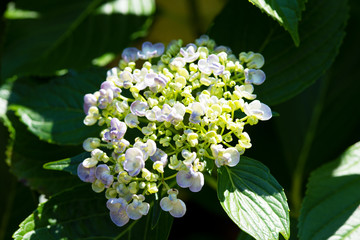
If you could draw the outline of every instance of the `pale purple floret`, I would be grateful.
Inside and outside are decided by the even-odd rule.
[[[268,120],[272,117],[272,113],[271,109],[267,105],[262,103],[259,100],[255,100],[250,103],[251,104],[245,103],[244,106],[244,111],[247,116],[251,116],[255,117],[260,120],[264,120],[262,121]]]
[[[156,75],[158,76],[154,78],[155,83],[160,86],[163,87],[165,87],[168,81],[169,81],[167,77],[164,75],[160,73],[161,74]]]
[[[178,192],[178,190],[176,189],[169,189],[167,193],[170,195],[168,197],[164,197],[160,202],[160,206],[164,211],[168,211],[173,217],[177,217],[178,218],[184,216],[186,212],[186,207],[185,203],[181,200],[177,198]]]
[[[196,52],[197,46],[194,44],[188,44],[186,48],[182,48],[180,49],[180,53],[183,57],[185,61],[186,62],[191,63],[189,62],[193,62],[199,58],[200,54],[199,52]]]
[[[142,168],[144,168],[144,164],[145,165],[143,153],[140,149],[136,148],[129,148],[125,153],[125,160],[123,164],[123,168],[127,171],[130,176],[135,176],[139,174]]]
[[[139,81],[139,79],[135,86],[138,90],[142,90],[146,88],[146,87],[150,87],[150,89],[155,87],[155,85],[154,78],[158,76],[157,75],[156,73],[146,73],[143,79]]]
[[[83,104],[84,113],[87,114],[90,107],[92,106],[96,106],[97,102],[97,98],[93,95],[95,94],[86,94],[84,97],[84,106]]]
[[[118,226],[120,227],[125,225],[129,220],[129,218],[126,212],[127,202],[125,199],[119,198],[111,198],[107,201],[106,205],[107,207],[110,211],[110,217],[113,222]]]
[[[117,142],[121,140],[125,134],[127,129],[127,127],[125,123],[120,121],[116,118],[112,118],[111,122],[110,123],[110,130],[105,133],[104,136],[104,140],[110,142]]]
[[[201,119],[200,117],[204,115],[205,114],[204,105],[198,102],[195,102],[191,104],[190,107],[192,111],[191,116],[190,114],[189,120],[190,122],[196,124],[200,123]]]
[[[122,53],[122,57],[125,62],[136,62],[134,61],[138,60],[138,54],[139,50],[137,48],[133,47],[129,47],[129,48],[124,49]]]
[[[232,51],[229,47],[221,45],[220,45],[214,48],[214,50],[215,53],[226,52],[224,53],[231,54],[232,52]]]
[[[142,102],[142,101],[137,100],[135,101],[131,104],[130,109],[131,113],[137,116],[145,116],[146,112],[149,108],[148,104],[146,102]]]
[[[117,87],[116,87],[114,83],[109,81],[106,81],[102,83],[100,89],[111,90],[113,92],[113,96],[116,97],[118,97],[120,94],[121,93],[121,89]]]
[[[169,115],[170,114],[172,109],[170,105],[166,104],[164,104],[161,110],[161,112],[157,112],[156,115],[157,113],[156,117],[158,122],[163,122],[167,120]]]
[[[177,182],[180,187],[185,188],[189,187],[190,191],[195,192],[199,192],[202,188],[204,184],[204,177],[202,173],[200,172],[195,172],[191,166],[187,171],[182,170],[177,173],[176,178]]]
[[[143,202],[145,199],[143,195],[135,195],[133,198],[133,202],[128,205],[126,209],[126,212],[130,219],[136,220],[141,218],[143,215],[147,215],[148,211],[149,211],[150,205],[149,203]]]
[[[143,159],[144,161],[148,159],[148,157],[154,155],[157,149],[155,141],[149,139],[145,142],[147,143],[144,143],[140,141],[136,141],[133,146],[138,149],[142,151],[143,155]]]
[[[208,35],[202,35],[197,39],[195,41],[196,45],[201,46],[206,45],[209,41],[210,39]]]
[[[150,42],[144,42],[142,45],[142,50],[137,53],[139,58],[144,60],[152,58],[157,57],[163,54],[165,49],[164,44],[160,43],[153,44]]]
[[[250,84],[260,85],[265,81],[266,77],[265,73],[261,70],[251,69],[246,69],[244,70],[245,78],[245,83]]]
[[[240,154],[237,149],[232,147],[225,149],[224,149],[222,145],[218,145],[212,144],[211,147],[212,154],[215,159],[215,163],[217,167],[220,167],[224,165],[227,165],[231,167],[235,166],[239,163],[240,159]]]
[[[214,54],[211,54],[208,58],[207,60],[203,59],[199,60],[198,65],[199,69],[201,72],[206,74],[209,75],[213,73],[216,76],[222,74],[225,69],[225,67],[221,64],[220,64],[218,56]]]
[[[121,89],[115,86],[113,82],[107,81],[106,81],[101,84],[101,88],[99,91],[100,95],[98,100],[99,106],[100,109],[104,109],[112,102],[114,98],[120,95],[121,91]]]
[[[96,178],[100,180],[105,186],[107,188],[109,188],[113,182],[114,179],[112,174],[110,172],[110,168],[105,164],[101,164],[96,167],[95,174]]]
[[[89,182],[91,183],[95,181],[96,180],[95,171],[95,167],[87,168],[84,167],[82,163],[81,162],[78,166],[77,170],[77,174],[80,179],[84,182]]]
[[[169,114],[167,115],[166,120],[167,122],[171,122],[174,125],[178,124],[179,122],[183,121],[184,116],[186,111],[186,109],[184,105],[178,102],[174,104],[174,105],[171,109]]]
[[[118,72],[119,74],[120,70],[118,67],[114,67],[107,71],[107,77],[118,77]]]
[[[158,148],[157,147],[155,154],[151,156],[150,155],[150,159],[154,162],[155,162],[159,161],[162,162],[164,166],[167,164],[168,160],[168,155],[162,150]]]

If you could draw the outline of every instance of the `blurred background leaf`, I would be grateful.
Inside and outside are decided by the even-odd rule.
[[[345,151],[338,159],[323,166],[313,172],[309,179],[299,221],[299,238],[304,240],[329,239],[333,237],[337,239],[356,239],[360,234],[360,193],[359,189],[360,175],[360,141]]]
[[[106,62],[113,59],[112,57],[121,52],[130,42],[138,37],[143,36],[150,25],[152,16],[155,10],[155,0],[124,0],[108,1],[96,0],[76,1],[72,0],[40,1],[32,1],[20,0],[9,4],[5,15],[8,24],[2,60],[1,78],[5,79],[14,75],[53,75],[55,71],[68,68],[82,69],[91,65],[93,60],[106,54],[110,56]],[[95,60],[95,64],[100,62]]]
[[[285,101],[298,94],[315,82],[321,76],[327,71],[333,62],[337,54],[345,33],[344,29],[348,14],[348,7],[346,1],[329,0],[331,1],[320,0],[312,1],[307,4],[307,11],[304,12],[302,20],[299,25],[299,33],[302,40],[300,47],[295,47],[287,33],[270,19],[249,3],[245,1],[240,1],[230,0],[228,4],[222,12],[215,20],[214,25],[210,30],[209,34],[218,44],[230,46],[234,53],[238,54],[243,51],[259,51],[265,58],[265,64],[263,69],[267,76],[267,79],[264,84],[255,88],[258,98],[269,105],[274,105]],[[238,16],[241,16],[240,21]]]

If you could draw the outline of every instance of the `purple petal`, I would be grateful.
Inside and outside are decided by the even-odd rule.
[[[193,176],[191,171],[186,171],[182,170],[178,172],[176,176],[177,183],[180,187],[185,188],[190,187],[193,183]]]
[[[261,70],[250,69],[246,69],[244,70],[245,76],[245,83],[251,83],[256,85],[260,85],[265,81],[266,77],[265,73]]]
[[[92,94],[86,94],[84,97],[84,104],[83,108],[86,115],[87,114],[89,109],[91,106],[95,106],[97,104],[97,100],[95,96]]]
[[[158,148],[157,147],[155,154],[151,156],[150,155],[150,159],[154,162],[159,161],[163,163],[165,165],[167,164],[168,160],[168,155],[162,150]]]
[[[114,212],[116,211],[111,211],[110,213],[110,217],[113,222],[118,226],[120,227],[125,225],[125,224],[129,222],[129,218],[127,214],[125,209],[121,209],[121,210]]]
[[[197,176],[193,177],[192,185],[189,188],[190,191],[195,192],[199,192],[202,188],[204,184],[204,177],[202,173],[200,172],[195,173],[195,175]]]
[[[81,162],[78,166],[77,171],[77,173],[80,179],[84,182],[91,182],[91,183],[95,181],[96,177],[95,176],[95,167],[89,168],[85,168]]]
[[[133,62],[137,60],[138,58],[138,54],[139,50],[138,49],[134,47],[129,47],[131,48],[126,48],[122,53],[122,57],[125,62]]]
[[[100,180],[106,187],[106,188],[110,187],[110,186],[113,182],[113,175],[110,174],[110,168],[105,164],[101,164],[96,167],[95,174],[96,178]]]

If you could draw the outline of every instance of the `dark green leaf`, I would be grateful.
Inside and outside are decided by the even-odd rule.
[[[298,25],[301,18],[301,13],[305,8],[305,4],[306,0],[289,0],[291,1],[283,0],[248,0],[252,3],[265,12],[274,19],[288,31],[293,39],[294,43],[298,46],[300,44],[300,40],[298,32]]]
[[[315,0],[308,3],[307,8],[308,10],[303,13],[303,18],[299,25],[299,31],[302,41],[300,47],[295,47],[292,42],[287,33],[260,12],[245,1],[238,1],[232,0],[220,15],[215,19],[215,23],[210,32],[211,37],[219,44],[231,46],[233,52],[237,54],[242,51],[259,51],[264,55],[266,63],[263,69],[267,76],[265,83],[255,88],[258,98],[270,105],[274,105],[287,100],[301,92],[312,84],[329,69],[337,54],[343,38],[345,34],[344,29],[348,14],[347,2],[334,0],[327,1],[323,0]],[[231,32],[228,27],[223,27],[231,25]],[[239,21],[239,15],[243,21]]]
[[[128,45],[130,41],[137,37],[144,35],[144,31],[149,25],[149,17],[154,11],[155,5],[154,0],[141,0],[136,2],[129,0],[104,1],[98,0],[74,1],[70,0],[42,1],[31,1],[21,0],[10,6],[5,15],[8,19],[8,29],[2,59],[2,66],[1,75],[3,79],[15,75],[51,75],[57,70],[67,68],[78,69],[90,66],[93,59],[101,56],[106,53],[112,53],[117,54]],[[17,14],[21,11],[22,15]]]
[[[86,93],[93,92],[97,89],[104,80],[106,76],[106,71],[102,69],[92,69],[81,72],[72,72],[65,76],[53,80],[46,84],[33,87],[31,91],[16,102],[17,105],[12,107],[20,118],[22,122],[28,126],[29,130],[41,139],[52,143],[65,144],[81,144],[87,137],[94,136],[98,136],[100,131],[98,126],[87,127],[82,123],[85,116],[83,109],[83,98]]]
[[[20,224],[20,228],[14,233],[14,239],[34,240],[39,239],[92,239],[96,240],[105,239],[133,239],[156,240],[167,240],[170,231],[173,219],[168,213],[161,214],[159,223],[155,229],[151,230],[151,210],[147,215],[136,221],[131,221],[126,225],[122,227],[118,227],[110,220],[109,211],[106,207],[106,200],[103,194],[98,194],[93,192],[89,184],[85,184],[63,192],[53,197],[45,203],[40,205],[34,212]]]
[[[219,172],[218,181],[218,197],[222,206],[230,218],[244,231],[256,239],[278,239],[280,232],[287,240],[290,235],[289,229],[290,227],[289,214],[289,210],[286,197],[282,188],[276,180],[270,173],[268,168],[261,163],[255,160],[246,157],[242,157],[239,164],[234,167],[222,167]]]
[[[7,128],[7,132],[6,137],[1,135],[1,139],[3,139],[3,143],[1,147],[4,147],[4,149],[1,149],[0,155],[1,154],[5,153],[2,156],[7,164],[10,165],[10,157],[15,137],[15,130],[12,125],[12,124],[7,115],[8,101],[10,97],[12,88],[13,82],[12,80],[8,80],[7,82],[0,87],[0,123],[1,123]],[[2,157],[1,159],[0,161],[2,161]]]
[[[70,173],[74,175],[77,175],[77,168],[80,163],[85,159],[89,157],[90,157],[90,153],[86,152],[85,152],[73,157],[47,163],[43,165],[44,169],[52,170],[65,171]]]
[[[68,146],[62,147],[41,141],[35,136],[26,130],[26,127],[14,116],[10,115],[10,118],[16,131],[16,136],[12,147],[10,150],[10,168],[12,173],[23,183],[31,188],[46,194],[52,194],[72,186],[80,181],[78,178],[67,173],[56,172],[43,169],[43,164],[50,161],[54,161],[60,158],[64,158],[70,154],[74,155],[81,150],[80,146],[76,147]]]
[[[281,142],[276,144],[282,147],[272,149],[279,149],[284,155],[283,160],[287,167],[289,175],[293,180],[293,186],[290,199],[292,212],[298,214],[300,210],[306,178],[309,176],[310,172],[339,155],[350,145],[359,140],[360,124],[360,111],[353,111],[354,105],[359,99],[358,89],[360,89],[360,83],[356,69],[360,58],[360,50],[357,46],[360,40],[360,36],[357,31],[360,16],[355,12],[349,20],[347,27],[347,34],[340,49],[339,55],[330,71],[321,79],[315,84],[299,95],[287,102],[276,106],[276,110],[281,113],[281,117],[277,118],[273,120],[277,127],[273,134],[269,134],[262,140],[264,144],[269,141],[274,141],[274,133],[280,137]],[[274,152],[263,151],[268,155],[273,155]],[[336,125],[340,126],[337,130],[331,131]],[[344,82],[339,82],[339,79],[344,79]],[[280,164],[276,169],[282,168]],[[258,133],[262,136],[264,132]],[[259,155],[255,158],[261,159]],[[270,159],[269,162],[276,163]],[[292,181],[287,180],[288,184]]]
[[[336,160],[325,165],[313,172],[308,182],[306,195],[304,199],[299,222],[299,235],[300,239],[308,240],[323,239],[356,239],[360,234],[360,193],[359,189],[360,175],[360,141],[352,146]]]
[[[248,234],[243,231],[240,231],[239,235],[237,236],[237,240],[252,240],[255,239]]]

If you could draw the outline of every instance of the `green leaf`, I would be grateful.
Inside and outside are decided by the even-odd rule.
[[[150,210],[147,216],[144,216],[140,219],[135,221],[131,220],[129,223],[122,227],[118,227],[110,220],[109,211],[106,207],[106,200],[103,194],[98,194],[93,192],[89,184],[85,184],[63,192],[51,198],[46,202],[42,204],[27,218],[20,224],[20,228],[12,235],[16,239],[30,240],[43,239],[92,239],[96,240],[105,239],[133,239],[156,240],[167,240],[170,231],[173,219],[171,215],[165,212],[160,216],[159,223],[156,228],[152,230],[150,226],[152,214]]]
[[[259,99],[270,105],[274,105],[285,101],[298,94],[311,85],[317,80],[329,69],[337,55],[340,46],[345,35],[344,29],[348,16],[348,7],[346,1],[328,0],[318,0],[310,1],[307,5],[308,10],[303,13],[302,20],[299,24],[299,32],[302,39],[302,43],[299,47],[295,47],[288,34],[270,19],[246,2],[231,0],[222,12],[215,20],[214,24],[210,31],[210,35],[218,44],[230,46],[235,54],[244,51],[257,51],[264,55],[265,63],[263,69],[267,77],[266,81],[260,86],[255,87],[255,91]],[[239,22],[238,16],[246,20]],[[226,26],[231,26],[231,32]]]
[[[86,152],[85,152],[73,157],[47,163],[43,165],[44,169],[61,171],[65,171],[70,173],[74,175],[77,175],[77,168],[80,163],[85,159],[89,157],[90,157],[90,153]]]
[[[289,32],[296,46],[299,46],[300,40],[298,30],[299,21],[301,20],[301,13],[305,8],[305,4],[306,0],[248,0],[252,3],[273,18]]]
[[[243,231],[240,231],[240,232],[237,237],[237,240],[252,240],[255,239],[248,234]]]
[[[323,239],[356,239],[360,234],[360,193],[359,189],[360,177],[360,141],[345,151],[338,159],[323,166],[312,173],[308,183],[306,195],[304,199],[299,222],[299,235],[300,239],[308,240]]]
[[[218,197],[222,206],[230,218],[244,231],[256,239],[278,239],[280,232],[287,240],[290,235],[289,209],[286,197],[283,189],[271,174],[266,166],[255,160],[246,157],[242,157],[239,164],[234,167],[220,167],[218,179]]]
[[[61,146],[50,144],[46,142],[40,141],[37,137],[26,130],[26,126],[21,123],[15,116],[9,114],[10,119],[16,132],[16,136],[14,140],[13,145],[9,150],[10,164],[10,170],[18,179],[20,181],[31,188],[46,194],[52,194],[72,186],[80,181],[78,178],[67,173],[59,172],[55,172],[43,169],[43,164],[50,161],[54,161],[60,158],[64,158],[69,155],[75,155],[83,150],[78,146]]]
[[[81,1],[63,0],[30,2],[25,0],[10,4],[5,16],[9,19],[6,39],[3,50],[1,75],[3,79],[15,75],[51,75],[57,70],[68,68],[77,69],[82,69],[91,65],[92,60],[106,54],[117,54],[129,44],[131,40],[143,35],[151,22],[151,17],[155,8],[155,0],[141,0],[137,1],[127,0],[104,1],[100,0],[87,0]]]
[[[89,127],[84,125],[83,122],[85,115],[83,111],[83,98],[86,93],[94,92],[104,80],[106,76],[106,71],[102,69],[92,69],[82,72],[71,72],[66,76],[54,79],[48,83],[33,87],[28,93],[18,100],[15,104],[11,106],[24,124],[28,126],[29,130],[36,135],[42,140],[59,144],[81,144],[87,137],[98,136],[100,131],[98,126],[93,126]]]

